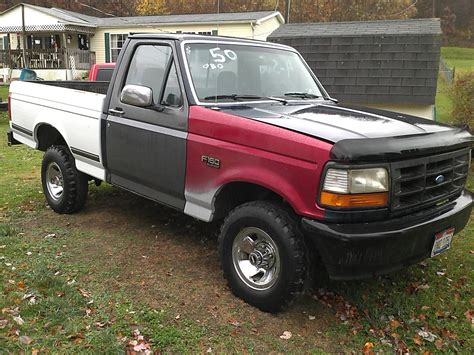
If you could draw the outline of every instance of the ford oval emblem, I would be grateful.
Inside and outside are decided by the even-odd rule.
[[[440,184],[444,182],[445,180],[445,179],[444,175],[438,175],[435,179],[435,183],[438,184]]]

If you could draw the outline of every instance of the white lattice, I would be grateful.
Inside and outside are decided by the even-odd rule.
[[[31,25],[25,26],[25,31],[30,33],[33,32],[67,32],[80,33],[91,34],[95,32],[94,28],[85,27],[69,25],[61,24],[54,24],[50,25]],[[22,32],[22,25],[18,26],[0,26],[0,33],[17,33]]]

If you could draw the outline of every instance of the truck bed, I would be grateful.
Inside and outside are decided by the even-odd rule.
[[[110,83],[105,81],[38,81],[34,83],[38,83],[42,85],[54,86],[64,88],[77,90],[106,95]]]
[[[76,160],[76,165],[79,170],[92,176],[103,180],[106,176],[102,164],[100,130],[100,119],[109,82],[51,81],[16,81],[11,84],[10,89],[12,120],[10,126],[16,140],[33,148],[38,148],[38,141],[37,136],[39,128],[45,125],[53,127],[62,135]]]

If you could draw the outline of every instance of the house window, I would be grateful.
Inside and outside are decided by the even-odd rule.
[[[217,30],[205,31],[194,32],[192,31],[186,31],[184,32],[180,30],[175,32],[178,34],[182,34],[180,33],[187,34],[196,34],[201,35],[216,36],[218,34]]]
[[[128,36],[127,34],[111,34],[110,37],[110,44],[111,62],[116,62],[119,55],[120,51]]]
[[[4,47],[5,37],[1,36],[0,37],[0,50],[4,50],[5,49]]]

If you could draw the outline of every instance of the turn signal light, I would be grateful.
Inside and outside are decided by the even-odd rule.
[[[388,192],[378,193],[349,194],[340,194],[324,191],[321,192],[320,200],[321,204],[326,206],[346,208],[355,207],[380,207],[388,205]]]

